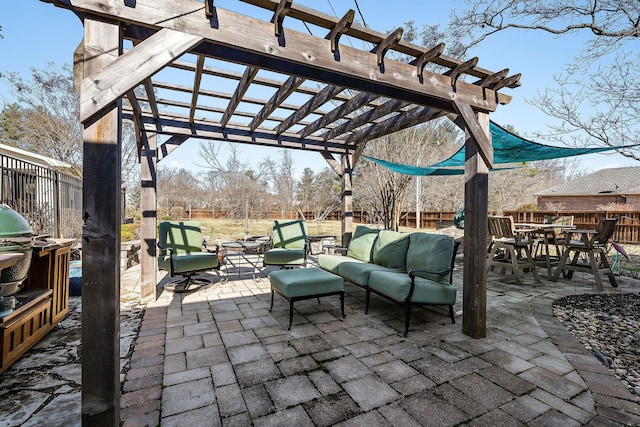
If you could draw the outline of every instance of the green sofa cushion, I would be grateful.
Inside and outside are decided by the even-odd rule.
[[[264,253],[264,265],[301,265],[305,263],[305,249],[293,249],[277,248],[273,248]]]
[[[370,289],[378,291],[398,302],[404,302],[409,294],[411,284],[411,280],[408,274],[388,271],[372,271],[368,281]],[[442,284],[416,276],[414,292],[411,301],[415,303],[442,305],[454,305],[456,300],[457,288],[448,284]]]
[[[368,285],[369,275],[372,271],[385,271],[390,270],[386,267],[375,264],[363,262],[345,262],[339,265],[338,273],[346,280],[360,286],[365,287]]]
[[[419,270],[423,270],[427,273],[416,273],[418,276],[441,283],[448,283],[455,242],[452,237],[444,235],[416,232],[410,234],[406,260],[406,271]]]
[[[353,263],[362,263],[364,262],[347,256],[336,255],[320,254],[318,257],[318,265],[325,270],[329,271],[333,273],[338,274],[339,268],[342,263],[350,262]]]
[[[380,265],[399,271],[405,271],[406,263],[407,251],[409,244],[409,234],[388,230],[381,230],[374,245],[373,258],[373,263]]]
[[[354,232],[347,250],[347,256],[365,262],[372,262],[372,250],[377,237],[379,230],[369,228],[369,227],[359,225]]]

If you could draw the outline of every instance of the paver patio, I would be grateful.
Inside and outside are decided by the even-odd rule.
[[[347,284],[346,319],[341,317],[338,296],[296,302],[292,329],[288,332],[288,303],[276,295],[273,313],[269,312],[270,294],[268,277],[254,283],[249,268],[241,270],[243,279],[214,284],[189,294],[162,293],[158,300],[148,304],[138,327],[126,326],[121,345],[124,384],[121,397],[121,415],[124,426],[226,426],[239,425],[272,426],[482,425],[640,425],[640,406],[637,399],[551,315],[552,301],[565,295],[595,292],[593,279],[579,274],[571,281],[535,283],[527,273],[523,285],[513,284],[513,276],[490,272],[488,281],[487,338],[473,339],[461,333],[461,316],[453,325],[446,314],[415,307],[409,337],[403,338],[404,319],[402,307],[373,296],[369,315],[364,314],[364,291]],[[3,373],[2,385],[10,388],[22,406],[0,405],[0,425],[80,425],[79,363],[34,371],[32,387],[18,380],[12,367]],[[61,359],[57,346],[49,354],[42,348],[15,364],[17,369],[53,365],[46,358]],[[139,270],[132,268],[122,276],[122,296],[129,299],[139,291]],[[640,281],[621,277],[621,288],[604,287],[609,293],[640,292]],[[43,343],[60,341],[52,330]],[[454,283],[461,283],[461,269],[459,265]],[[72,342],[64,352],[75,351],[77,342]],[[235,269],[229,277],[238,278]],[[20,372],[19,379],[31,371]]]
[[[338,296],[297,302],[292,327],[288,332],[288,303],[276,295],[273,312],[269,313],[270,287],[266,270],[260,282],[254,282],[248,274],[224,284],[215,283],[190,294],[163,293],[158,300],[148,305],[139,336],[153,330],[158,344],[164,344],[164,361],[145,353],[138,338],[122,396],[124,425],[204,425],[309,426],[436,425],[640,425],[640,407],[636,398],[552,316],[551,301],[566,295],[595,292],[592,278],[577,276],[571,281],[535,283],[528,273],[522,285],[512,284],[513,276],[490,272],[487,296],[487,338],[474,340],[461,332],[461,315],[453,325],[445,314],[415,307],[409,337],[403,338],[403,307],[374,296],[368,316],[364,314],[364,291],[346,284],[345,319],[341,317]],[[156,385],[142,384],[136,391],[128,387],[138,369],[145,370],[162,363],[163,376],[158,376]],[[621,277],[621,288],[604,287],[607,293],[640,291],[640,281]],[[461,266],[457,267],[455,283],[461,283]],[[166,332],[162,326],[162,317],[166,318]],[[131,393],[141,397],[132,402]]]

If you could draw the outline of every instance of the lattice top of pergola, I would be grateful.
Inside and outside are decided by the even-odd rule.
[[[493,73],[477,66],[478,57],[464,62],[443,55],[444,44],[425,49],[402,40],[402,28],[385,35],[354,23],[354,10],[349,10],[340,20],[285,0],[241,0],[259,8],[256,12],[271,15],[271,23],[226,10],[207,0],[203,3],[192,0],[47,0],[59,6],[71,9],[80,15],[92,15],[118,21],[123,29],[124,53],[113,63],[81,81],[81,120],[86,124],[121,96],[126,96],[125,115],[142,130],[174,136],[158,151],[160,160],[189,137],[319,151],[329,160],[331,153],[359,153],[367,141],[451,113],[491,112],[512,98],[497,91],[503,88],[519,86],[520,74],[508,76],[508,69]],[[372,50],[361,50],[344,44],[344,34],[357,44],[372,46]],[[325,33],[323,38],[291,28],[300,25]],[[83,59],[88,53],[78,50],[75,64],[81,69]]]

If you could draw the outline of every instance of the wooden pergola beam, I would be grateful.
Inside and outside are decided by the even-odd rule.
[[[220,122],[223,128],[228,124],[231,117],[241,101],[243,101],[244,95],[248,89],[256,75],[259,70],[258,68],[251,67],[247,67],[235,91],[230,100],[226,110]]]
[[[193,123],[195,117],[195,113],[197,108],[197,104],[200,87],[205,59],[204,55],[199,55],[197,61],[196,70],[194,78],[194,84],[193,86],[192,97],[189,114],[189,122]]]
[[[191,126],[186,119],[178,118],[172,120],[160,118],[157,122],[143,117],[142,127],[145,131],[169,135],[182,135],[202,139],[224,141],[245,144],[250,144],[282,148],[286,148],[310,151],[325,151],[337,154],[345,153],[354,147],[337,141],[326,141],[319,137],[310,136],[302,139],[297,134],[283,134],[276,136],[272,130],[262,130],[251,132],[248,128],[234,127],[223,128],[218,125],[197,121]],[[130,115],[124,114],[125,119],[133,120]]]
[[[303,83],[304,79],[299,78],[294,76],[290,76],[274,95],[270,99],[260,112],[257,113],[249,125],[250,131],[255,131],[260,124],[274,111],[281,106],[284,101],[289,96]]]
[[[347,114],[352,112],[372,101],[378,97],[377,95],[362,92],[355,96],[349,100],[302,129],[299,133],[303,138],[339,119],[344,118]]]
[[[80,112],[80,121],[86,123],[106,107],[112,104],[130,90],[155,73],[169,62],[195,46],[202,41],[202,37],[184,33],[170,29],[164,28],[150,38],[137,45],[135,49],[120,57],[115,61],[89,76],[84,78],[82,82]]]
[[[394,100],[393,99],[375,108],[372,108],[353,119],[345,122],[329,131],[325,135],[321,136],[326,139],[332,139],[349,131],[365,124],[372,122],[393,112],[396,112],[408,105],[406,102]]]
[[[282,123],[275,128],[276,136],[282,133],[316,110],[324,104],[344,90],[344,87],[327,85],[315,96],[309,100],[291,115],[285,119]]]
[[[336,60],[330,48],[330,41],[287,29],[286,47],[281,47],[273,34],[272,24],[216,7],[217,28],[211,28],[210,21],[202,14],[197,12],[203,5],[189,0],[175,0],[170,4],[147,0],[137,0],[134,9],[116,0],[109,0],[98,4],[91,0],[68,0],[72,8],[79,12],[102,15],[106,13],[117,16],[124,23],[145,28],[180,28],[182,34],[205,39],[192,53],[203,53],[216,58],[241,62],[251,67],[263,68],[360,90],[376,93],[382,96],[393,97],[409,102],[439,108],[455,99],[470,105],[476,110],[488,112],[495,111],[498,105],[509,101],[510,97],[479,86],[459,81],[454,91],[450,84],[450,78],[440,74],[424,71],[424,79],[429,81],[428,86],[419,81],[414,66],[396,61],[385,61],[384,73],[378,68],[376,55],[342,45],[341,56],[350,58],[349,64]],[[242,34],[238,33],[237,28],[242,28]]]
[[[165,158],[172,152],[183,144],[186,140],[190,139],[188,135],[172,135],[169,139],[162,144],[157,147],[157,163]]]

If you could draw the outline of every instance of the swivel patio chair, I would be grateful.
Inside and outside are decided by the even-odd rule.
[[[274,265],[283,268],[292,268],[295,266],[306,266],[306,262],[309,249],[309,242],[306,221],[302,220],[286,221],[280,221],[276,220],[273,225],[272,234],[272,242],[273,248],[266,251],[263,260],[264,267]]]
[[[198,221],[186,221],[184,222],[161,222],[158,229],[159,233],[158,248],[159,246],[158,263],[159,269],[169,271],[170,277],[180,275],[184,278],[172,281],[164,288],[170,291],[177,292],[184,292],[195,290],[194,286],[200,287],[211,283],[210,280],[200,278],[196,279],[192,276],[204,271],[215,270],[218,275],[222,264],[219,255],[217,246],[212,249],[203,250],[203,240]]]
[[[606,273],[612,287],[618,287],[617,281],[606,256],[607,246],[614,233],[618,218],[602,218],[598,224],[595,230],[565,230],[564,249],[558,267],[553,276],[553,281],[557,281],[561,272],[566,271],[566,278],[571,279],[574,271],[586,272],[593,275],[598,290],[603,290],[601,272]],[[580,262],[581,255],[588,260]]]

